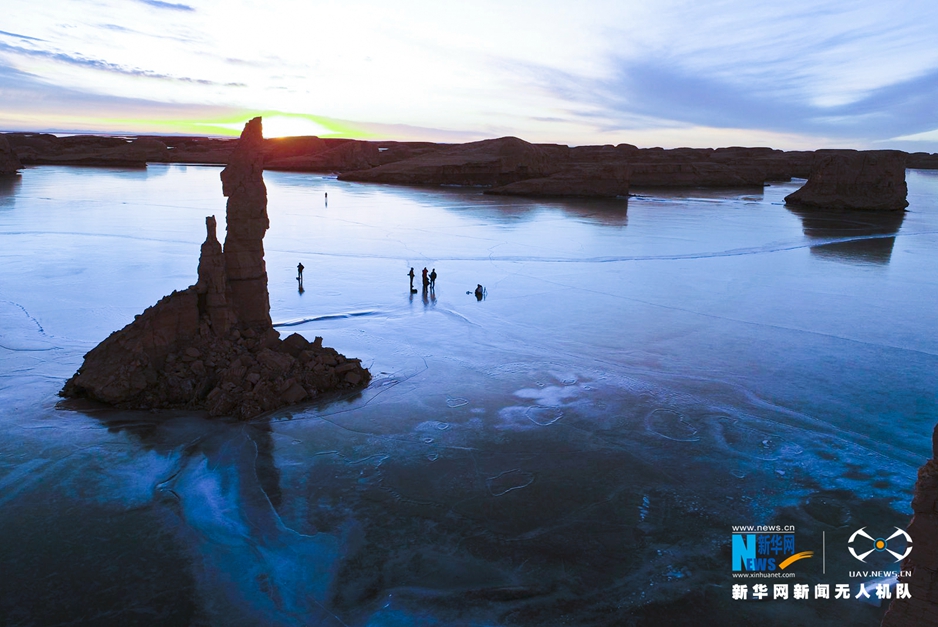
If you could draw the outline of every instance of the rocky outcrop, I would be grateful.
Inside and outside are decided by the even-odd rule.
[[[563,170],[549,177],[528,179],[487,190],[486,194],[509,195],[531,197],[579,197],[612,198],[629,195],[629,165],[598,165],[596,166],[577,166]]]
[[[0,176],[15,175],[23,167],[13,150],[9,143],[4,136],[0,135]]]
[[[268,227],[266,190],[263,180],[263,142],[260,117],[248,123],[226,169],[222,172],[223,192],[228,197],[227,216],[228,234],[223,248],[217,239],[215,217],[206,218],[207,237],[201,248],[197,284],[163,298],[89,352],[77,373],[63,386],[62,397],[85,397],[125,408],[201,408],[216,416],[231,415],[245,419],[334,390],[358,388],[370,382],[370,374],[357,360],[349,359],[322,345],[320,337],[312,344],[296,333],[282,341],[271,325],[262,239]]]
[[[238,141],[237,139],[230,139],[195,137],[183,137],[179,138],[167,137],[160,138],[167,146],[167,161],[175,163],[210,164],[226,165]]]
[[[71,165],[121,167],[145,167],[148,162],[173,162],[219,164],[226,164],[238,140],[224,139],[144,136],[132,138],[80,135],[61,137],[49,134],[29,133],[10,133],[5,135],[21,162],[27,165]]]
[[[320,139],[321,148],[311,153],[307,152],[282,157],[283,150],[280,146],[268,153],[265,168],[275,170],[323,172],[344,172],[368,169],[379,165],[385,162],[381,157],[379,148],[375,143],[349,140],[331,146]]]
[[[666,163],[636,163],[632,165],[631,185],[635,187],[762,187],[766,179],[766,171],[758,166],[734,166],[702,161],[700,162]]]
[[[817,151],[814,168],[807,182],[802,188],[786,197],[785,202],[826,209],[875,210],[896,211],[908,206],[905,176],[905,153],[897,151],[865,151],[839,150],[835,151]]]
[[[504,185],[526,179],[550,176],[561,169],[549,153],[534,145],[514,137],[498,138],[448,147],[437,151],[369,169],[341,174],[339,180],[401,184],[410,185],[444,185],[487,186]]]
[[[902,570],[911,572],[910,577],[901,577],[900,581],[908,585],[911,598],[893,600],[882,622],[883,627],[917,627],[927,625],[938,625],[938,425],[936,425],[932,438],[933,449],[932,456],[919,470],[912,501],[913,517],[907,530],[913,541],[911,553],[902,564]]]
[[[906,167],[913,169],[938,169],[938,154],[933,154],[922,152],[916,152],[908,155],[907,160]]]

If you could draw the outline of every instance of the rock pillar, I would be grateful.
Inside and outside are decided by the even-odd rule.
[[[268,227],[266,187],[263,180],[264,148],[261,119],[257,117],[247,123],[226,168],[222,172],[223,193],[227,198],[227,232],[224,248],[224,258],[227,278],[231,296],[230,303],[239,324],[243,326],[270,328],[269,301],[263,243],[263,238]]]
[[[206,220],[207,237],[202,245],[198,271],[198,281],[195,287],[198,294],[200,316],[207,317],[215,333],[223,337],[237,321],[230,305],[230,297],[226,275],[225,257],[216,236],[216,221],[214,216],[208,216]]]

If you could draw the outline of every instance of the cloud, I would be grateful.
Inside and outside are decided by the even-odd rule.
[[[529,79],[551,95],[569,103],[570,115],[595,124],[607,130],[647,128],[655,118],[660,126],[681,125],[736,129],[763,129],[779,133],[809,134],[860,140],[868,142],[928,131],[938,127],[938,111],[933,104],[938,98],[938,68],[919,76],[874,89],[855,101],[829,106],[815,104],[797,90],[797,81],[778,76],[772,86],[762,82],[749,84],[733,82],[704,72],[687,70],[678,63],[661,60],[618,60],[610,78],[586,78],[545,68],[528,68]]]
[[[160,0],[136,0],[139,2],[153,7],[170,10],[181,11],[194,12],[195,8],[189,5],[164,2]]]
[[[244,87],[243,83],[230,82],[226,83],[220,83],[212,80],[178,76],[125,66],[98,59],[56,51],[20,47],[0,42],[0,51],[36,58],[43,58],[74,66],[128,76],[165,80],[204,85],[221,85],[229,87]]]
[[[232,115],[233,109],[199,105],[183,105],[142,99],[126,98],[96,94],[50,84],[36,75],[0,65],[0,117],[23,112],[28,115],[96,116],[103,119],[109,118],[148,119],[164,117],[200,115],[207,116]]]
[[[0,30],[0,35],[4,35],[7,36],[26,40],[37,41],[44,41],[44,40],[37,38],[15,33]]]

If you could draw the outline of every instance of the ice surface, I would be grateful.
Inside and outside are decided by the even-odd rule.
[[[549,202],[487,197],[475,190],[439,190],[357,185],[309,174],[266,172],[271,226],[265,244],[273,318],[284,334],[299,332],[365,361],[375,378],[362,394],[284,410],[251,424],[231,424],[181,412],[123,412],[85,406],[57,407],[56,393],[91,347],[164,295],[194,283],[205,215],[224,216],[217,167],[150,166],[146,171],[88,168],[29,167],[17,181],[0,188],[0,534],[0,565],[19,576],[0,583],[0,612],[12,625],[80,621],[197,624],[449,625],[666,624],[676,615],[707,615],[718,625],[766,619],[766,610],[731,605],[728,549],[731,524],[795,524],[800,548],[817,550],[822,530],[828,541],[827,572],[847,572],[849,554],[829,549],[859,526],[905,527],[915,471],[928,454],[938,386],[938,291],[934,272],[938,235],[938,176],[909,171],[910,212],[892,221],[835,214],[801,215],[781,201],[798,183],[768,186],[763,193],[695,190],[614,201]],[[882,608],[801,603],[773,606],[772,620],[809,624],[877,624]],[[406,273],[428,267],[440,274],[434,293],[410,295]],[[805,560],[804,582],[824,581],[817,561]],[[306,293],[296,292],[295,267],[303,261]],[[484,302],[466,294],[479,282],[489,290]]]

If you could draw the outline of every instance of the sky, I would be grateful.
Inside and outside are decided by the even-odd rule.
[[[933,0],[771,0],[583,0],[579,2],[370,0],[4,0],[0,26],[0,130],[145,134],[237,134],[247,118],[264,114],[265,135],[309,135],[458,142],[511,135],[533,142],[711,147],[738,145],[799,149],[831,147],[938,152],[938,3]]]

